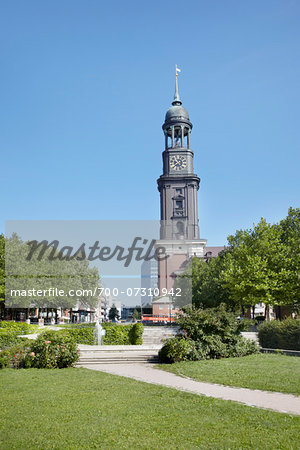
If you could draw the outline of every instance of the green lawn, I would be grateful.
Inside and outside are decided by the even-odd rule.
[[[117,448],[134,449],[138,448],[189,449],[201,448],[210,449],[238,448],[269,449],[295,449],[300,447],[297,441],[300,424],[300,417],[258,409],[231,402],[208,398],[86,369],[57,369],[53,370],[37,369],[17,370],[7,369],[0,371],[1,394],[0,401],[0,445],[2,449],[32,449]]]
[[[290,356],[271,354],[259,354],[238,358],[234,358],[175,363],[171,365],[157,365],[156,367],[182,376],[186,376],[199,381],[204,381],[232,386],[296,394],[300,395],[300,358]]]

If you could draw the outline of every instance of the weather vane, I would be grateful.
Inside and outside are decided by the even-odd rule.
[[[178,73],[179,72],[181,72],[181,69],[178,68],[176,64],[175,67],[175,75],[177,79]]]

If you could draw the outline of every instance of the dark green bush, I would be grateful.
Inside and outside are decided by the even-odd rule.
[[[232,338],[239,335],[243,328],[242,323],[238,322],[235,314],[226,310],[226,305],[222,304],[219,307],[203,309],[197,308],[186,308],[183,314],[178,317],[177,322],[180,327],[188,337],[195,341],[201,341],[204,336],[209,336],[216,335],[221,337],[223,342],[230,342]]]
[[[102,326],[105,329],[106,333],[103,340],[104,345],[141,345],[142,343],[143,325],[140,323],[126,325],[122,325],[111,323],[103,323]]]
[[[130,330],[129,333],[129,339],[131,344],[134,345],[142,345],[143,341],[142,336],[143,336],[144,328],[143,324],[139,322],[132,325]]]
[[[188,360],[198,360],[198,354],[195,346],[195,342],[189,339],[183,338],[185,337],[174,337],[167,340],[159,352],[159,360],[164,363],[173,363]]]
[[[300,351],[300,319],[295,319],[289,318],[282,321],[275,320],[261,324],[258,328],[258,336],[260,344],[263,348],[279,349],[296,350]]]
[[[207,336],[203,341],[193,341],[187,338],[176,336],[178,337],[171,338],[167,340],[159,352],[159,358],[161,362],[167,363],[171,363],[189,360],[194,361],[204,359],[216,359],[232,357],[240,357],[259,352],[257,344],[253,341],[247,340],[240,336],[235,342],[230,345],[227,345],[222,342],[219,336]]]
[[[39,336],[36,340],[32,342],[24,357],[24,365],[27,369],[28,367],[43,368],[63,368],[73,366],[75,362],[79,359],[79,352],[77,349],[77,345],[73,338],[64,334],[59,331],[47,331]]]
[[[165,362],[172,362],[184,360],[195,360],[243,356],[260,351],[255,342],[244,339],[240,334],[243,325],[238,322],[234,314],[227,311],[223,304],[217,308],[203,309],[186,308],[184,314],[178,318],[177,323],[179,324],[183,334],[166,341],[159,354],[160,359]]]
[[[129,334],[131,327],[131,325],[127,325],[105,324],[101,324],[104,329],[105,329],[106,333],[103,339],[104,346],[105,345],[129,345],[131,344]]]

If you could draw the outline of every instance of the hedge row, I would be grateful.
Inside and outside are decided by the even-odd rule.
[[[142,345],[143,325],[140,323],[133,324],[127,325],[119,325],[111,323],[103,323],[101,325],[104,330],[105,328],[106,334],[103,339],[103,345]],[[83,326],[79,325],[72,327],[68,327],[60,331],[64,336],[69,336],[73,338],[77,344],[82,344],[95,345],[95,327],[84,324]]]
[[[289,318],[282,321],[277,320],[266,322],[259,326],[258,331],[258,336],[260,345],[264,348],[278,349],[295,350],[300,350],[300,319],[295,319]]]
[[[102,326],[106,331],[106,335],[104,336],[103,343],[106,345],[142,345],[142,337],[144,328],[142,324],[138,323],[126,325],[117,325],[110,323],[103,323]]]
[[[36,325],[28,324],[24,322],[5,321],[1,321],[0,324],[0,329],[10,330],[13,331],[18,334],[28,334],[36,332],[39,327]]]
[[[121,325],[110,323],[103,323],[102,328],[106,330],[106,334],[103,340],[103,345],[142,345],[143,325],[140,323],[125,325]],[[21,334],[29,334],[35,331],[39,328],[34,325],[30,325],[25,323],[7,322],[1,322],[0,335],[0,348],[5,348],[14,345],[19,345],[24,341],[18,337]],[[78,344],[95,345],[95,327],[91,324],[83,324],[81,325],[69,326],[60,330],[61,336],[70,337]],[[46,327],[44,333],[48,332]]]

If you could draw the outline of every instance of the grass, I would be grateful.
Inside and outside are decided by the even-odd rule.
[[[300,358],[290,356],[271,354],[259,354],[238,358],[233,358],[214,360],[191,361],[176,363],[171,365],[161,364],[155,367],[183,376],[186,376],[198,381],[204,381],[232,386],[295,394],[300,395]]]
[[[300,448],[297,440],[300,423],[300,417],[258,409],[235,403],[187,393],[103,373],[80,368],[55,370],[37,369],[18,370],[8,369],[0,371],[1,394],[0,401],[0,445],[2,449],[75,449],[79,448],[132,449],[193,449],[197,448],[214,449],[252,449],[292,449]]]

